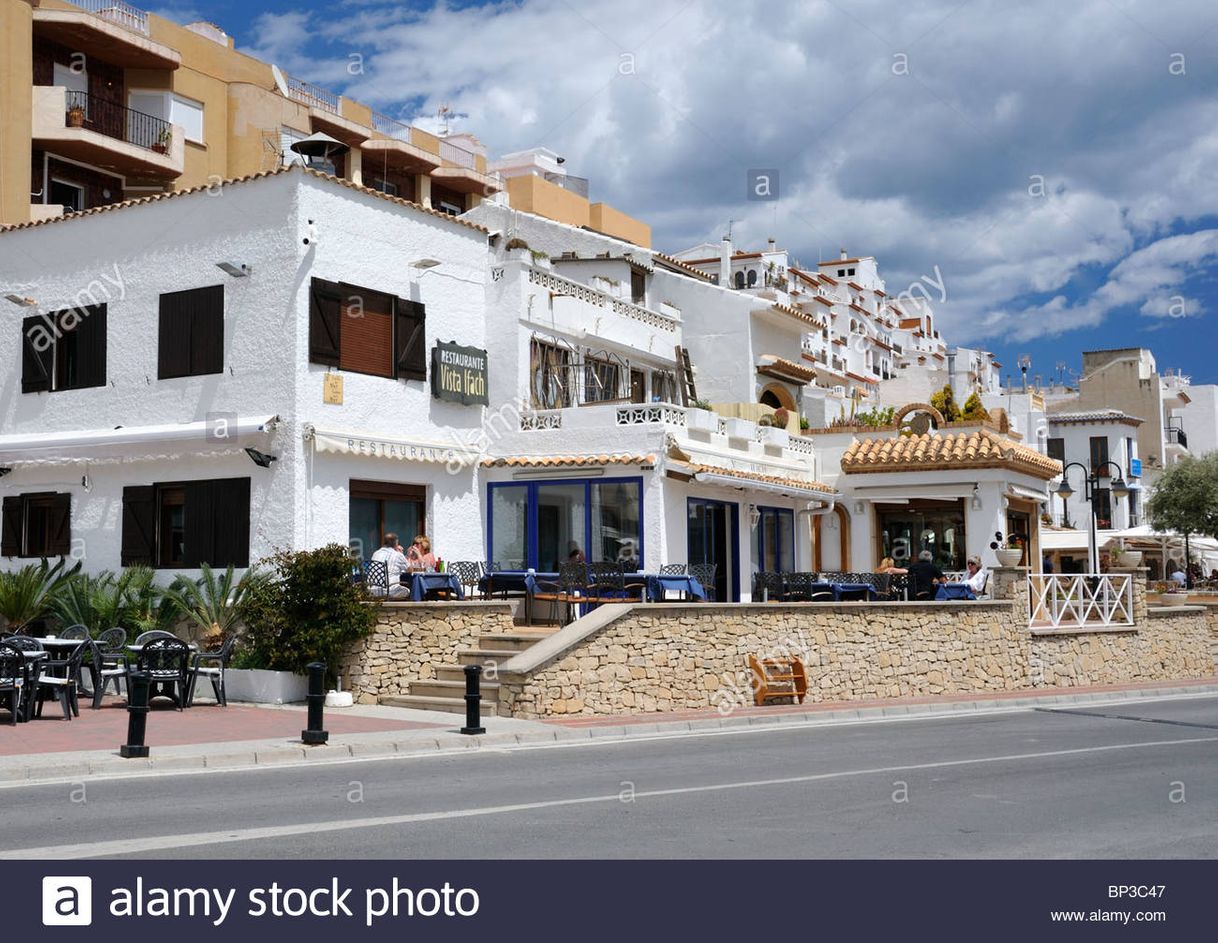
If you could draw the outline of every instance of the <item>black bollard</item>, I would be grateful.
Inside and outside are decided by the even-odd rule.
[[[484,734],[487,730],[481,725],[480,714],[481,701],[480,686],[480,677],[482,669],[480,665],[465,665],[464,670],[466,682],[466,692],[464,696],[466,704],[466,726],[460,729],[460,733],[468,735]]]
[[[150,676],[145,672],[137,671],[130,673],[127,679],[128,693],[128,722],[127,743],[120,746],[120,756],[127,758],[144,758],[149,756],[149,748],[145,744],[147,714],[149,710],[150,688]]]
[[[324,730],[325,676],[326,664],[318,662],[314,662],[307,665],[309,679],[308,702],[308,729],[302,731],[302,740],[305,744],[314,745],[325,744],[328,740],[328,732]]]

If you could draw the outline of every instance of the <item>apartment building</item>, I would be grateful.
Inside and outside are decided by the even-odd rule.
[[[118,0],[0,0],[0,130],[5,144],[0,159],[0,224],[23,223],[153,194],[207,185],[277,168],[288,162],[309,162],[317,169],[450,214],[462,213],[488,198],[505,198],[503,178],[489,169],[484,147],[469,133],[437,136],[369,106],[311,84],[236,50],[233,38],[211,23],[197,22],[183,26]],[[561,211],[585,215],[584,225],[646,244],[650,229],[605,204],[589,204],[585,196],[569,194],[575,205]],[[316,135],[326,135],[305,155],[292,147]],[[539,198],[530,207],[541,214],[554,209]]]

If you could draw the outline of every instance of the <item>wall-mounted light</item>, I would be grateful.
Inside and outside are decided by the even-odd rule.
[[[252,273],[252,267],[243,263],[239,264],[227,261],[216,262],[217,267],[229,275],[235,278],[240,278],[248,276]]]
[[[26,307],[33,307],[37,306],[37,301],[31,297],[21,296],[14,293],[5,294],[5,299],[17,306]]]
[[[267,454],[251,447],[243,449],[253,462],[260,467],[265,468],[269,468],[271,463],[278,460],[278,456]]]
[[[971,502],[971,508],[974,510],[982,510],[982,503],[978,485],[975,484],[972,491]]]
[[[748,508],[748,512],[750,528],[755,530],[759,524],[761,517],[761,513],[757,506],[751,503]]]

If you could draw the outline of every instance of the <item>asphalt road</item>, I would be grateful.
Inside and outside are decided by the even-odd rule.
[[[877,722],[834,727],[785,728],[436,757],[87,782],[11,788],[0,789],[1,856],[215,858],[510,858],[1187,857],[1218,857],[1218,697],[1106,705],[1092,710],[1032,710],[995,715]]]

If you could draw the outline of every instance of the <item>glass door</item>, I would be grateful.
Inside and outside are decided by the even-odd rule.
[[[688,564],[716,564],[715,597],[718,601],[739,601],[740,593],[735,549],[738,545],[738,504],[698,498],[689,498],[687,512]]]

